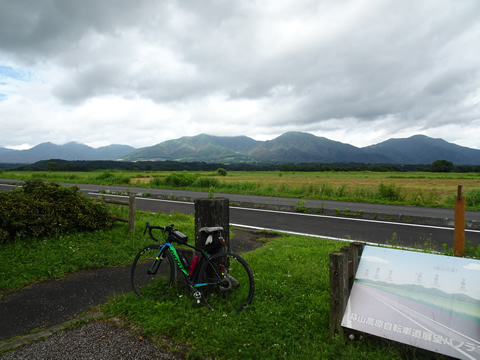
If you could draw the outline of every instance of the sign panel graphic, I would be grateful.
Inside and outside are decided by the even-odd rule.
[[[385,248],[366,246],[362,255],[341,326],[461,359],[480,359],[480,261],[476,260]]]

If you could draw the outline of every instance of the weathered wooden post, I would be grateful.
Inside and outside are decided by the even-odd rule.
[[[356,265],[356,261],[358,261],[358,257],[356,260],[355,257],[356,249],[352,247],[348,246],[345,246],[340,249],[341,252],[345,252],[347,255],[347,275],[348,287],[347,298],[348,298],[351,288],[352,288],[355,276]]]
[[[343,329],[341,325],[352,287],[355,280],[356,273],[365,244],[361,242],[353,242],[347,247],[342,247],[340,252],[335,252],[330,254],[330,337],[336,337],[340,340],[345,340],[347,334]]]
[[[455,199],[454,222],[454,256],[459,257],[464,255],[465,249],[465,213],[466,199],[462,195],[462,185],[458,185],[458,191],[457,196]]]
[[[219,226],[223,228],[223,235],[225,242],[226,251],[230,251],[229,232],[229,198],[204,198],[202,199],[195,199],[194,203],[195,213],[195,247],[204,248],[204,239],[201,238],[200,229],[203,227],[217,227]]]
[[[357,271],[361,256],[363,252],[364,246],[365,248],[365,243],[361,242],[354,242],[350,244],[350,248],[351,247],[355,249],[354,254],[354,274],[353,274],[355,277],[356,271]]]
[[[132,234],[134,232],[135,228],[135,195],[134,193],[130,193],[129,196],[129,204],[128,202],[129,208],[129,221],[128,219],[129,225],[129,230]]]
[[[341,324],[343,316],[348,300],[349,289],[348,278],[348,252],[334,252],[330,254],[330,337],[337,337],[341,340],[344,340],[344,332]]]

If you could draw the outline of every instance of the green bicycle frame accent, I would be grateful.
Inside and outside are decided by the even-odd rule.
[[[177,265],[183,273],[187,276],[189,276],[188,272],[184,267],[176,250],[174,246],[171,243],[167,243],[164,245],[169,247],[169,250],[174,258],[177,264]]]
[[[165,243],[159,253],[156,259],[152,265],[152,270],[156,263],[159,259],[162,252],[165,251],[165,247],[167,247],[174,258],[175,261],[177,265],[180,269],[187,277],[187,278],[191,278],[188,272],[184,267],[181,261],[177,251],[173,245],[172,243]],[[207,286],[216,285],[216,283],[198,283],[193,285],[194,288],[202,287]]]

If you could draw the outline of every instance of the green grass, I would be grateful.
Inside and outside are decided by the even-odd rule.
[[[128,225],[121,223],[117,223],[112,230],[68,234],[57,238],[27,239],[5,244],[0,246],[0,294],[8,290],[17,289],[36,281],[64,277],[68,274],[83,269],[87,269],[130,264],[138,251],[143,247],[152,242],[147,236],[143,237],[143,228],[146,220],[154,224],[165,225],[173,223],[181,229],[186,229],[185,234],[193,240],[193,218],[188,216],[176,213],[168,215],[162,214],[154,215],[149,213],[137,211],[136,231],[134,235],[127,233]],[[118,215],[122,215],[125,207],[112,207]]]
[[[172,296],[160,302],[139,298],[132,294],[115,297],[101,308],[108,316],[122,317],[145,335],[161,343],[165,336],[180,344],[188,344],[191,349],[186,358],[245,359],[385,359],[422,358],[405,346],[372,339],[360,342],[345,343],[329,338],[329,254],[340,249],[345,243],[299,236],[286,236],[272,239],[261,248],[242,255],[251,267],[255,278],[255,295],[251,306],[239,315],[226,316],[221,313],[215,313],[202,306],[196,306],[187,292],[177,290]]]
[[[255,279],[255,294],[252,305],[239,315],[229,316],[214,312],[196,304],[186,290],[176,289],[171,297],[161,302],[140,299],[131,293],[113,298],[101,307],[107,317],[121,317],[129,327],[163,345],[166,339],[187,348],[187,359],[199,359],[207,357],[221,359],[391,359],[431,358],[416,354],[414,350],[405,346],[373,338],[367,338],[361,341],[344,343],[329,337],[329,254],[340,249],[345,243],[315,238],[295,236],[284,236],[271,239],[264,239],[264,246],[243,255],[252,269]],[[194,217],[178,214],[156,214],[137,212],[137,226],[134,236],[128,233],[126,224],[118,223],[112,230],[89,233],[70,234],[63,237],[21,241],[0,246],[0,293],[19,288],[36,281],[63,277],[67,274],[82,269],[131,264],[138,250],[152,241],[142,235],[145,221],[161,225],[174,223],[176,227],[193,239],[194,227]],[[118,215],[122,215],[122,207],[114,207]]]

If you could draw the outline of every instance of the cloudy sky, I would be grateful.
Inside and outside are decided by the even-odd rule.
[[[269,1],[173,0],[0,0],[0,147],[23,149],[48,141],[58,144],[75,141],[96,147],[112,144],[127,144],[138,148],[153,145],[166,140],[203,133],[222,136],[246,135],[258,140],[269,140],[288,131],[302,131],[361,147],[381,142],[393,137],[400,138],[421,134],[480,150],[480,0],[273,0]]]

